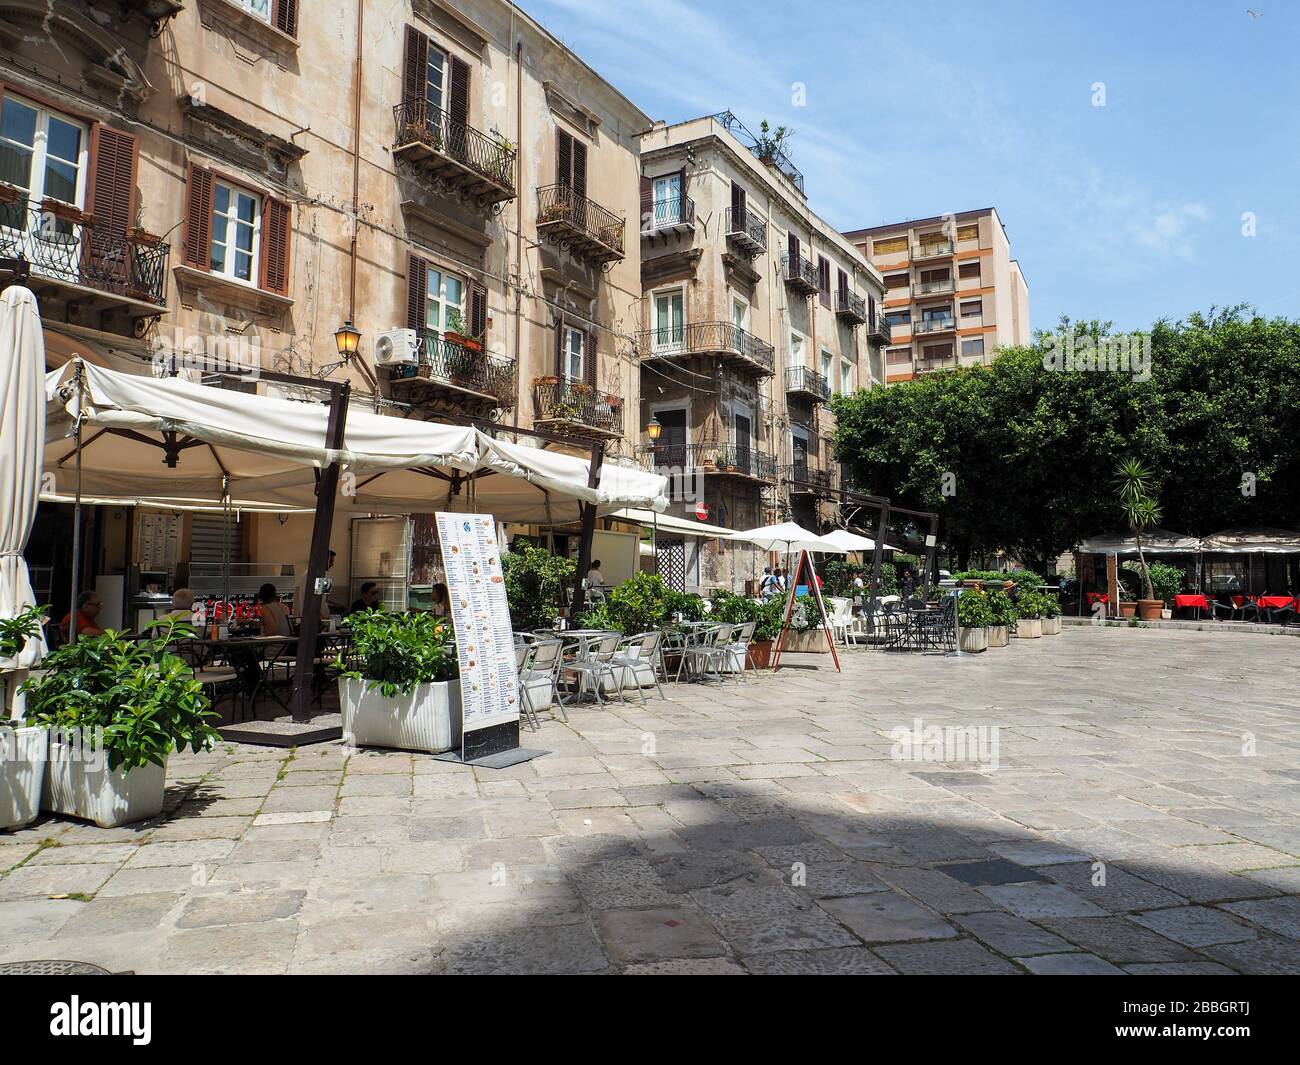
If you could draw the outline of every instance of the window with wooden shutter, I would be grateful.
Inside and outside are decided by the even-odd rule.
[[[292,37],[296,37],[298,17],[298,0],[274,0],[274,7],[273,18],[275,27],[284,33]]]
[[[654,180],[643,174],[640,178],[640,208],[642,224],[641,229],[642,233],[649,233],[654,230],[656,222],[656,210],[654,200]]]
[[[426,313],[428,278],[427,263],[421,258],[409,253],[408,258],[407,289],[407,328],[422,330],[426,328]]]
[[[477,282],[471,282],[470,288],[469,327],[471,337],[481,339],[485,337],[487,329],[487,292],[485,287]]]
[[[210,270],[211,220],[212,216],[214,178],[211,170],[191,165],[187,176],[186,193],[186,212],[183,253],[184,265],[204,271]]]
[[[587,187],[587,146],[561,128],[557,132],[557,183],[571,190],[576,196],[585,198]]]
[[[873,255],[878,256],[895,254],[907,251],[909,239],[905,236],[894,237],[873,241]]]
[[[405,49],[403,83],[403,96],[406,101],[425,100],[428,71],[429,39],[425,34],[411,26],[407,26],[405,32]]]
[[[837,278],[838,290],[842,295],[847,296],[850,290],[849,280],[848,276],[843,269],[839,269]]]
[[[978,240],[979,234],[979,228],[978,224],[971,224],[958,227],[956,232],[957,240],[961,241],[972,240]]]
[[[454,56],[450,57],[448,114],[453,124],[467,125],[469,120],[470,77],[469,64]]]
[[[261,255],[261,285],[265,290],[285,296],[289,295],[289,276],[291,229],[291,213],[289,205],[284,201],[268,197],[264,200]]]
[[[133,214],[139,141],[134,135],[100,125],[95,131],[88,206],[95,223],[85,247],[85,255],[101,275],[106,271],[119,283],[127,282],[128,258],[122,254],[123,243],[134,220]]]
[[[597,331],[594,326],[586,330],[584,346],[584,378],[586,383],[594,388],[597,383],[596,363],[597,359]]]
[[[746,208],[746,193],[743,187],[733,181],[731,187],[732,219],[733,230],[744,226]]]
[[[791,268],[793,269],[797,268],[800,252],[800,242],[798,237],[792,232],[788,234],[788,255]]]
[[[822,304],[827,307],[831,306],[830,293],[830,264],[828,258],[819,255],[818,263],[819,299]]]
[[[587,146],[575,139],[572,146],[573,164],[573,175],[572,188],[578,197],[587,198]]]
[[[562,379],[566,377],[565,354],[565,346],[566,328],[562,316],[556,325],[555,334],[555,374]]]

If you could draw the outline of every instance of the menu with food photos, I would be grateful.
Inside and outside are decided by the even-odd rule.
[[[519,720],[518,679],[513,636],[494,518],[490,515],[438,513],[436,519],[455,634],[461,681],[464,733]]]

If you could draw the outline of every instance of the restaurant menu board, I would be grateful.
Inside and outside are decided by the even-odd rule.
[[[518,680],[513,635],[494,520],[491,515],[477,514],[469,515],[438,512],[436,518],[455,633],[461,680],[464,733],[519,721]]]

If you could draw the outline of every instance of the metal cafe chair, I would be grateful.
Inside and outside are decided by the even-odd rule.
[[[660,648],[662,633],[652,630],[623,639],[614,660],[624,671],[625,683],[630,679],[645,702],[644,690],[647,679],[657,690],[661,697],[664,693],[658,676],[661,669]]]
[[[565,646],[564,651],[574,651],[573,657],[566,657],[561,668],[564,674],[573,674],[577,682],[576,698],[581,699],[590,683],[597,703],[602,704],[606,702],[602,691],[604,680],[608,677],[622,702],[626,702],[622,684],[622,667],[615,664],[613,660],[618,650],[621,637],[618,633],[606,633],[592,640],[581,634]]]
[[[568,721],[559,689],[559,672],[562,660],[563,641],[557,640],[540,640],[526,647],[529,655],[520,671],[521,705],[526,705],[534,717],[538,710],[558,708],[561,718]],[[541,692],[545,692],[546,705],[541,705]]]
[[[725,657],[724,662],[730,671],[733,667],[739,678],[743,679],[746,666],[756,673],[758,669],[753,660],[750,648],[757,623],[753,621],[746,621],[739,626],[724,647]]]
[[[679,665],[679,677],[682,666],[686,666],[690,677],[700,680],[706,680],[711,676],[721,681],[725,678],[722,669],[728,654],[726,647],[736,626],[724,623],[714,626],[701,627],[688,635],[682,654],[682,661]]]

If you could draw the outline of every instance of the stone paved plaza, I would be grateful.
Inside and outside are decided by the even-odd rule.
[[[111,831],[50,819],[0,840],[0,960],[63,957],[141,973],[1100,973],[1300,973],[1300,643],[1288,637],[1069,627],[1060,635],[960,659],[851,650],[838,677],[827,656],[800,656],[793,668],[735,685],[670,687],[667,699],[573,710],[568,723],[548,720],[524,742],[552,753],[506,771],[474,770],[400,752],[349,751],[337,743],[290,752],[224,745],[208,755],[172,758],[168,814],[154,823]],[[902,747],[892,730],[981,727],[980,743]]]

